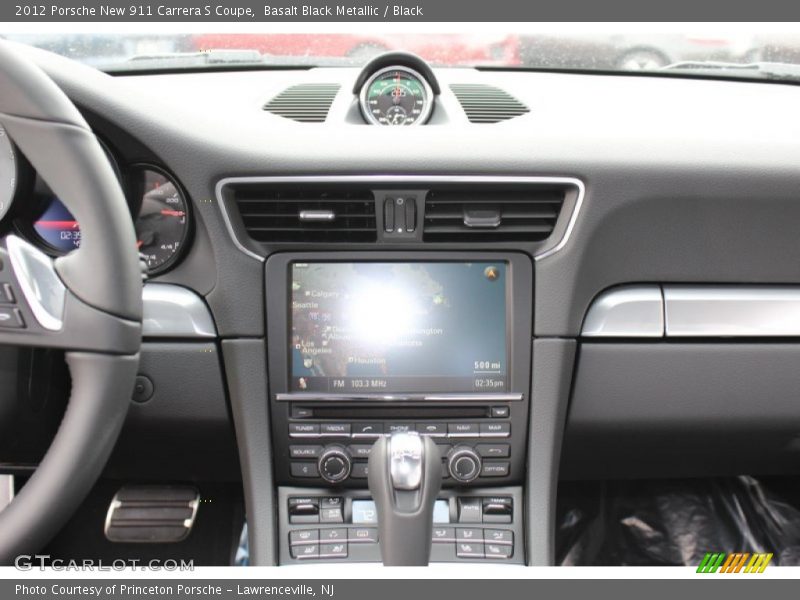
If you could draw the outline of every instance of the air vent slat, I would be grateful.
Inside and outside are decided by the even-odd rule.
[[[290,242],[374,242],[377,238],[377,227],[373,192],[367,189],[345,188],[341,186],[300,188],[275,187],[264,185],[253,185],[236,188],[234,197],[243,226],[252,239],[263,243]],[[330,219],[300,218],[310,212],[333,215]]]
[[[531,110],[523,103],[503,90],[494,86],[483,84],[451,84],[450,88],[460,103],[469,120],[473,123],[495,123],[511,119],[527,113]]]
[[[267,111],[282,117],[300,122],[325,122],[331,106],[341,86],[337,84],[299,84],[288,88],[270,100],[263,108]]]
[[[426,242],[492,242],[515,241],[531,242],[544,240],[552,233],[564,201],[565,191],[561,189],[542,188],[466,189],[441,190],[431,190],[426,197],[423,235]]]

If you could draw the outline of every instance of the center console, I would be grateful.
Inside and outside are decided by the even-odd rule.
[[[441,454],[443,485],[435,510],[432,561],[485,560],[523,563],[522,512],[530,381],[533,277],[530,257],[519,253],[423,252],[339,252],[333,253],[273,253],[266,263],[269,397],[279,506],[280,561],[285,564],[306,560],[380,560],[374,522],[369,521],[368,456],[377,437],[399,431],[415,431],[433,438]]]

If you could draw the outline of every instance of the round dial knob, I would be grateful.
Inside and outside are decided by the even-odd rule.
[[[320,476],[325,480],[331,483],[336,483],[345,480],[350,474],[352,466],[352,461],[349,452],[342,446],[333,445],[325,448],[319,458],[318,464]]]
[[[480,457],[475,450],[467,446],[457,446],[450,451],[447,456],[447,463],[450,474],[456,480],[463,483],[467,483],[473,481],[479,476],[481,469],[481,461]]]

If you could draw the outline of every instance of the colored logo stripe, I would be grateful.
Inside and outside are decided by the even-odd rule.
[[[737,573],[741,572],[748,573],[763,573],[767,566],[772,561],[773,553],[755,553],[751,555],[750,553],[706,553],[698,567],[696,572],[701,573]]]

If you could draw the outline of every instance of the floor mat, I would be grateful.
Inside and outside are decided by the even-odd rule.
[[[597,483],[562,483],[559,487],[559,500],[556,539],[557,565],[686,565],[697,566],[707,552],[772,552],[772,565],[800,565],[800,485],[798,479],[758,479],[747,475],[736,478],[684,480],[621,481]]]

